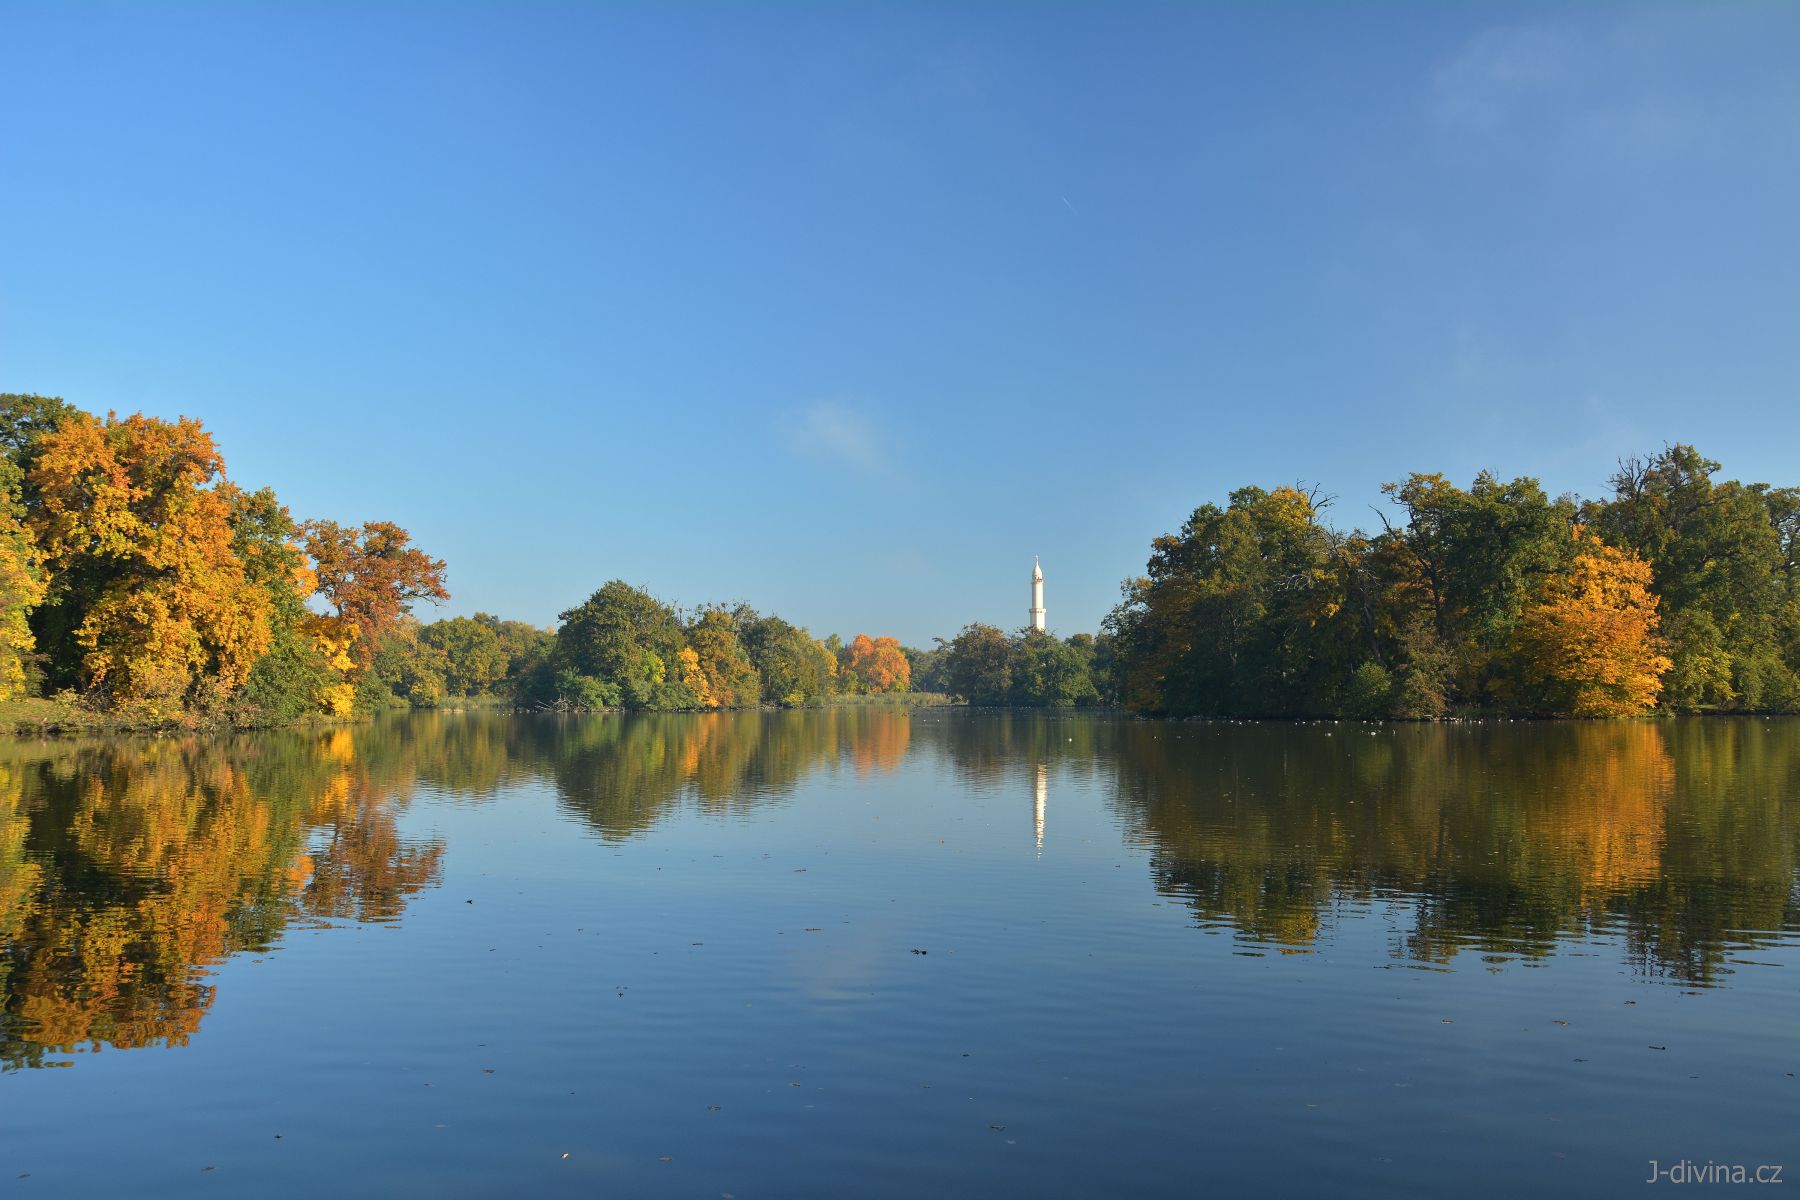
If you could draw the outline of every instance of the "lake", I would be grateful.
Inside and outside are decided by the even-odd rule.
[[[805,1196],[1588,1195],[1638,1192],[1658,1164],[1800,1165],[1800,719],[1418,726],[1197,724],[869,706],[789,713],[553,717],[421,712],[339,730],[218,737],[0,743],[0,1188],[45,1196]]]

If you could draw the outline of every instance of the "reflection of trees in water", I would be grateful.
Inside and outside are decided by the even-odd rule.
[[[914,717],[913,736],[966,788],[1031,795],[1039,767],[1056,770],[1061,778],[1088,777],[1101,771],[1131,724],[1042,710],[999,710],[973,713],[957,710],[931,710]]]
[[[292,919],[313,916],[389,917],[436,876],[442,845],[406,843],[394,823],[404,795],[391,784],[392,769],[369,766],[356,747],[356,730],[319,735],[269,735],[259,739],[9,745],[0,775],[0,992],[0,1066],[29,1065],[83,1045],[125,1047],[183,1043],[196,1030],[213,994],[204,969],[237,952],[267,950]]]
[[[1713,978],[1738,930],[1780,930],[1796,921],[1794,882],[1800,827],[1782,801],[1800,778],[1800,729],[1791,722],[1688,721],[1653,723],[1389,727],[1371,736],[1369,727],[1156,725],[1126,726],[1117,756],[1118,803],[1151,847],[1158,887],[1186,897],[1203,919],[1228,922],[1248,938],[1293,946],[1312,942],[1336,901],[1375,899],[1398,892],[1414,898],[1414,923],[1398,949],[1409,957],[1441,963],[1468,946],[1500,954],[1543,955],[1570,934],[1619,931],[1641,970],[1699,982]]]
[[[683,805],[727,815],[781,799],[815,771],[860,778],[894,771],[908,755],[924,754],[968,789],[1005,790],[1033,802],[1040,780],[1100,779],[1135,836],[1152,851],[1156,886],[1253,939],[1300,947],[1315,940],[1337,901],[1408,897],[1413,916],[1396,952],[1425,961],[1446,961],[1465,948],[1540,956],[1574,933],[1617,932],[1638,969],[1701,982],[1717,976],[1731,947],[1797,924],[1800,815],[1785,798],[1800,791],[1800,723],[1722,720],[1605,724],[1355,727],[1162,724],[1027,713],[917,712],[872,706],[761,714],[655,714],[570,718],[424,713],[336,731],[114,743],[6,743],[0,759],[0,1067],[25,1066],[74,1047],[180,1044],[196,1030],[213,996],[206,970],[234,952],[267,950],[296,918],[393,919],[437,874],[444,846],[403,838],[397,818],[417,791],[474,800],[510,783],[548,778],[564,807],[613,840],[642,833]]]
[[[622,839],[646,832],[686,801],[715,816],[743,811],[785,796],[812,771],[846,764],[860,775],[893,771],[907,751],[912,728],[910,715],[903,709],[850,706],[749,715],[728,713],[607,715],[530,721],[522,726],[556,785],[561,802],[609,839]]]

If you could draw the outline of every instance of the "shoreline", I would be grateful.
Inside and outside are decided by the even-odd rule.
[[[1430,726],[1445,725],[1657,723],[1682,719],[1792,719],[1800,714],[1773,712],[1650,713],[1628,717],[1580,717],[1467,713],[1429,720],[1334,717],[1184,717],[1139,715],[1117,706],[1049,707],[968,704],[940,694],[832,697],[817,705],[789,707],[768,704],[710,709],[635,710],[619,707],[583,709],[552,709],[518,705],[484,696],[426,707],[386,709],[344,717],[314,715],[290,722],[256,722],[189,714],[173,718],[155,718],[88,708],[77,701],[48,698],[24,698],[0,702],[0,738],[39,739],[121,736],[207,735],[265,732],[297,732],[351,728],[397,713],[461,714],[487,712],[544,717],[604,715],[688,715],[822,711],[827,709],[962,710],[971,712],[1113,717],[1155,724],[1290,726]]]

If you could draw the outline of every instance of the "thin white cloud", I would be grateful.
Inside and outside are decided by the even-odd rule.
[[[1720,139],[1769,140],[1772,149],[1799,128],[1800,74],[1774,67],[1765,47],[1793,34],[1794,22],[1777,6],[1716,5],[1573,10],[1555,21],[1486,28],[1454,47],[1430,72],[1424,108],[1430,121],[1451,145],[1488,151],[1503,140],[1574,163],[1654,162],[1695,152]]]
[[[1500,128],[1522,109],[1561,89],[1569,80],[1575,59],[1574,34],[1563,28],[1541,25],[1490,29],[1478,33],[1434,70],[1430,105],[1432,118],[1441,128],[1453,133],[1492,133]]]
[[[797,456],[840,471],[866,478],[889,480],[897,477],[892,438],[883,434],[873,420],[863,411],[837,400],[820,400],[791,415],[787,423],[786,438],[789,450]]]

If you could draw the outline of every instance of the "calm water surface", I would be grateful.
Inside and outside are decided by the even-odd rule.
[[[560,719],[430,713],[324,734],[0,745],[0,1188],[22,1195],[1147,1196],[1344,1194],[1587,1195],[1641,1192],[1652,1160],[1783,1165],[1800,1178],[1800,720],[1421,727],[1192,725],[944,711],[838,709],[814,713]]]

